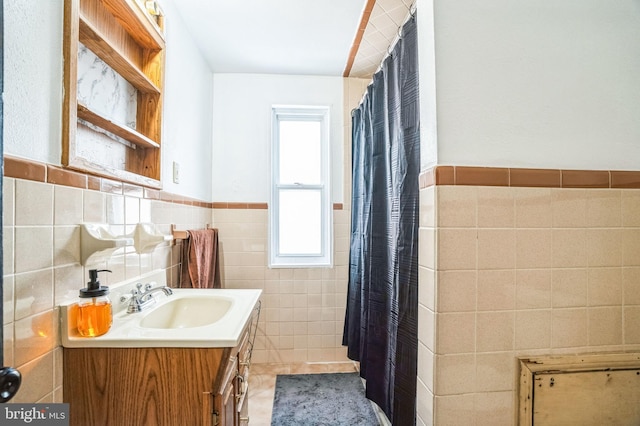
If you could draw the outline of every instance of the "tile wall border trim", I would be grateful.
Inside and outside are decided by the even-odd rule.
[[[83,189],[94,190],[111,194],[123,195],[140,198],[164,201],[172,203],[208,208],[213,208],[213,203],[193,198],[123,182],[68,169],[63,167],[39,162],[27,159],[4,155],[4,176],[8,177]]]
[[[421,190],[431,186],[446,185],[521,187],[554,188],[599,188],[622,189],[640,189],[640,171],[598,170],[580,170],[484,167],[443,165],[430,168],[421,172],[419,179],[419,186]]]
[[[83,189],[94,190],[111,194],[124,195],[128,196],[213,209],[268,209],[268,204],[249,202],[245,203],[231,202],[209,202],[164,191],[145,187],[67,169],[63,167],[53,165],[22,158],[4,155],[4,176],[8,177]],[[333,208],[338,211],[343,209],[343,203],[334,203]]]

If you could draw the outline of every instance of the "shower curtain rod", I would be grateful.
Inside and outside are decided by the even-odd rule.
[[[384,57],[382,58],[380,63],[373,75],[377,73],[381,70],[385,60],[391,55],[397,43],[402,37],[402,29],[409,20],[415,16],[417,9],[417,0],[411,4],[409,8],[409,12],[398,29],[394,38],[387,49]],[[351,110],[351,114],[361,105],[364,99],[368,92],[368,88],[364,93],[357,107],[356,107]],[[371,84],[372,80],[371,80],[367,87]]]

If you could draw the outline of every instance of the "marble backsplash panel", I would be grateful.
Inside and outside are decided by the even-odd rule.
[[[79,119],[77,129],[77,138],[83,142],[77,145],[77,155],[91,162],[115,169],[124,170],[126,167],[127,149],[136,149],[134,145],[123,139]],[[114,140],[121,143],[113,143]]]
[[[115,122],[136,129],[137,91],[132,85],[84,45],[80,43],[78,53],[78,70],[77,95],[78,101],[91,109]]]

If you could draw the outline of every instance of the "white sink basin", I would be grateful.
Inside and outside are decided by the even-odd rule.
[[[204,296],[200,297],[183,297],[171,300],[146,314],[140,322],[140,326],[144,328],[167,329],[180,329],[206,326],[214,323],[218,321],[226,315],[232,305],[232,299],[220,296]]]
[[[233,347],[238,346],[241,334],[247,325],[252,313],[258,302],[262,290],[236,289],[173,289],[173,295],[166,296],[161,292],[156,293],[157,302],[140,313],[126,313],[126,303],[120,303],[115,296],[111,298],[114,309],[113,325],[107,333],[101,336],[88,338],[80,336],[75,325],[77,307],[75,303],[60,306],[61,334],[62,346],[67,347]],[[112,293],[118,294],[117,289],[112,289]]]

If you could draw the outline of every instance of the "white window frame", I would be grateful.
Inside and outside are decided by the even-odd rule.
[[[333,208],[331,199],[330,152],[330,108],[314,106],[272,106],[271,177],[271,192],[269,208],[269,267],[276,268],[331,267],[333,263]],[[321,190],[321,232],[322,238],[321,251],[319,255],[300,254],[296,255],[283,255],[278,252],[279,242],[279,191],[289,189],[304,189]],[[280,120],[316,120],[321,122],[321,183],[312,185],[303,183],[283,184],[279,182],[279,124]]]

